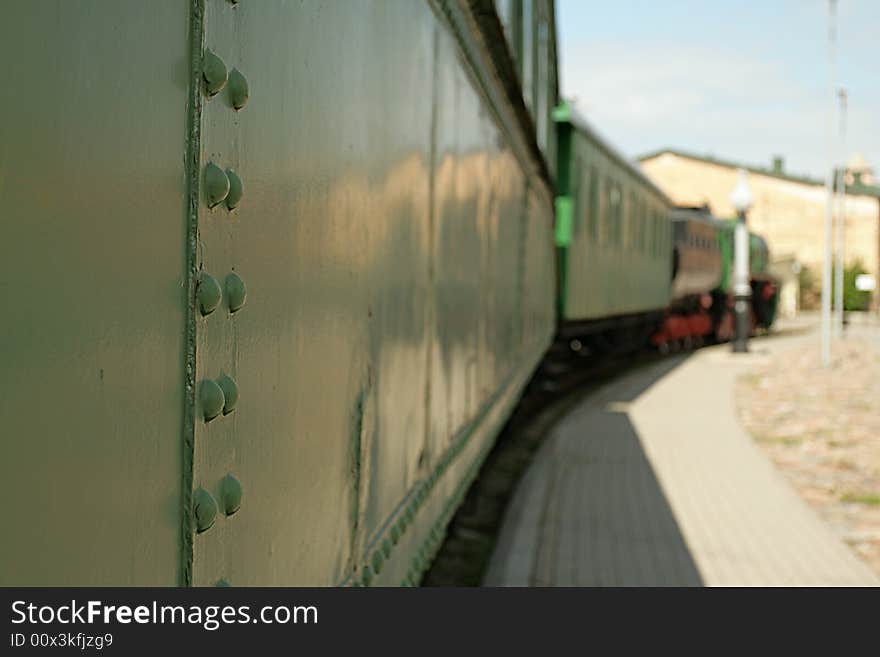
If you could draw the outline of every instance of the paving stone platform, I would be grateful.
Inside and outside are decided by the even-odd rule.
[[[736,416],[733,387],[736,377],[777,350],[816,337],[795,331],[788,335],[753,341],[749,355],[732,355],[727,344],[700,350],[688,356],[676,356],[630,373],[591,394],[553,428],[512,498],[484,584],[490,586],[792,586],[880,585],[877,576],[842,543],[796,493],[745,432]]]

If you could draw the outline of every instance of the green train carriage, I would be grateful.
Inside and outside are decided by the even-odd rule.
[[[0,129],[0,258],[4,291],[1,478],[7,507],[0,557],[0,585],[259,585],[414,584],[430,562],[452,512],[549,343],[555,328],[552,163],[555,136],[548,114],[556,102],[555,35],[551,0],[509,2],[500,19],[491,0],[376,0],[360,3],[204,0],[150,3],[104,1],[35,0],[4,6],[0,45],[5,64]]]
[[[668,199],[641,171],[601,138],[589,124],[564,103],[554,113],[557,130],[558,164],[555,243],[557,247],[559,290],[557,304],[561,336],[576,339],[581,343],[597,338],[600,342],[625,328],[623,338],[640,345],[657,324],[670,300],[671,266],[671,231]]]

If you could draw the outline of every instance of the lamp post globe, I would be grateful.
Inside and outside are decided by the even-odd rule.
[[[731,194],[730,199],[731,204],[737,213],[737,219],[734,236],[734,275],[733,279],[734,295],[735,327],[733,346],[733,353],[744,353],[748,351],[748,338],[750,330],[750,315],[749,311],[751,292],[749,277],[749,236],[746,221],[746,216],[753,203],[753,197],[749,186],[747,174],[744,169],[739,169],[737,175],[737,182]]]

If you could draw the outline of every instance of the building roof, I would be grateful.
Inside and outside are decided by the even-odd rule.
[[[670,154],[684,158],[708,163],[727,168],[744,169],[749,172],[783,180],[813,186],[825,186],[824,179],[797,175],[776,171],[768,167],[760,167],[736,162],[707,155],[699,155],[672,148],[664,148],[649,153],[637,158],[640,163],[652,159],[664,154]],[[880,197],[880,187],[861,184],[846,185],[847,194]]]

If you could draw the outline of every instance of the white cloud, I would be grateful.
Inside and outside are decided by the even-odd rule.
[[[631,157],[660,147],[669,146],[767,166],[775,153],[785,155],[790,171],[823,176],[827,154],[828,106],[824,96],[792,71],[756,52],[739,52],[724,46],[709,48],[676,43],[640,44],[637,50],[624,44],[600,42],[566,49],[562,61],[562,90],[567,97],[575,97],[577,108],[605,135]],[[863,108],[852,110],[850,151],[880,152],[880,140],[870,128],[871,117]]]

